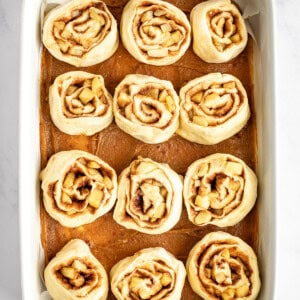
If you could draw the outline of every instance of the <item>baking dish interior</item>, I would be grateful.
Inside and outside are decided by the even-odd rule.
[[[40,0],[23,0],[21,64],[20,115],[20,168],[19,172],[20,180],[19,192],[20,204],[20,227],[23,299],[40,299],[40,294],[44,289],[40,275],[41,260],[40,255],[40,228],[39,199],[39,180],[38,176],[40,168],[39,118],[40,50]],[[256,113],[257,117],[259,196],[260,231],[259,254],[260,266],[263,284],[259,299],[273,299],[273,288],[275,269],[274,263],[275,259],[275,192],[274,188],[275,176],[275,135],[274,116],[275,110],[274,83],[273,40],[273,23],[272,4],[271,0],[255,1],[254,1],[260,13],[250,19],[258,45],[254,50],[255,61],[261,61],[260,67],[255,66]]]

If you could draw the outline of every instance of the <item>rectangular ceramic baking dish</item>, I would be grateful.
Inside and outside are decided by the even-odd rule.
[[[39,183],[40,159],[39,126],[40,50],[41,52],[40,30],[41,0],[23,0],[22,27],[20,109],[20,161],[19,180],[21,259],[22,294],[24,300],[42,299],[41,294],[44,289],[40,274],[41,259],[40,254],[40,244]],[[254,50],[255,94],[257,121],[258,156],[259,199],[260,229],[258,258],[259,256],[261,275],[263,284],[259,299],[276,299],[274,292],[275,283],[276,229],[275,211],[276,201],[275,189],[276,185],[276,154],[275,144],[276,132],[275,119],[274,70],[273,0],[248,0],[240,2],[250,9],[243,10],[245,14],[256,14],[249,19],[257,45]]]

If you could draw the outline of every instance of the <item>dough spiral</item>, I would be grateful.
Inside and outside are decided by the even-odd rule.
[[[66,62],[77,67],[85,67],[97,64],[107,59],[113,55],[117,48],[119,43],[117,24],[114,18],[103,1],[97,0],[71,0],[66,3],[57,6],[46,15],[43,26],[42,40],[44,45],[53,56],[59,60]]]
[[[118,199],[113,216],[116,222],[127,228],[150,234],[159,234],[170,230],[179,220],[182,209],[182,183],[181,179],[168,165],[164,164],[158,163],[150,159],[140,157],[131,163],[129,167],[124,170],[119,177]]]
[[[239,55],[246,47],[248,39],[248,35],[244,20],[236,6],[229,0],[210,0],[202,2],[195,6],[191,12],[191,22],[193,34],[193,48],[195,53],[204,61],[210,63],[225,63]]]
[[[100,262],[94,257],[86,243],[79,239],[75,239],[68,242],[56,255],[49,263],[45,269],[44,273],[45,279],[45,284],[49,293],[54,300],[77,300],[81,299],[90,300],[103,300],[107,299],[108,289],[108,277],[104,268]]]
[[[239,238],[224,232],[213,232],[208,234],[193,247],[189,254],[186,266],[188,278],[194,292],[205,300],[213,300],[217,299],[228,300],[238,299],[245,300],[255,300],[260,290],[260,282],[257,258],[252,248]]]
[[[238,133],[247,123],[251,114],[246,91],[241,82],[235,77],[229,74],[211,73],[192,80],[182,87],[180,91],[180,125],[177,133],[187,140],[201,144],[209,145],[216,144]]]
[[[186,272],[183,263],[175,258],[172,254],[162,248],[158,247],[156,248],[149,248],[141,250],[134,254],[134,256],[128,257],[117,263],[112,269],[110,274],[112,291],[115,297],[119,300],[144,299],[163,300],[181,300],[181,294],[185,280]]]
[[[76,227],[93,222],[95,220],[109,211],[115,203],[117,190],[117,177],[115,171],[106,163],[98,157],[86,152],[78,150],[71,150],[59,152],[51,156],[45,168],[41,173],[41,186],[43,194],[43,200],[45,208],[49,215],[64,226],[69,227]]]
[[[135,74],[130,74],[123,79],[116,88],[113,101],[114,113],[116,123],[122,130],[136,138],[146,143],[153,144],[160,143],[168,140],[174,134],[178,127],[179,123],[179,99],[170,81],[162,80],[151,76]]]
[[[217,153],[203,158],[196,161],[189,166],[184,181],[184,201],[190,221],[195,224],[201,226],[209,224],[213,224],[222,227],[233,226],[242,220],[250,211],[255,204],[257,193],[257,178],[253,171],[241,160],[233,155]]]
[[[112,101],[112,97],[106,89],[104,83],[103,76],[80,71],[72,71],[57,76],[49,91],[49,101],[51,117],[54,123],[61,131],[71,135],[77,135],[81,134],[89,136],[98,132],[110,125],[113,120]]]
[[[191,28],[188,20],[185,14],[175,6],[165,1],[157,0],[130,0],[125,7],[122,15],[121,24],[121,33],[122,41],[125,47],[129,52],[133,56],[139,61],[148,64],[160,66],[174,63],[182,57],[190,45],[191,36]]]

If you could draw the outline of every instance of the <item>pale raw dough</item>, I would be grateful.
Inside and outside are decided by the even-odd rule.
[[[193,48],[195,53],[204,61],[210,63],[222,63],[227,62],[239,55],[246,47],[248,39],[248,35],[244,20],[236,6],[229,0],[208,0],[200,3],[193,8],[190,16],[193,34]]]
[[[107,299],[108,290],[109,286],[108,277],[104,268],[100,262],[94,257],[86,243],[79,239],[73,239],[66,244],[49,263],[45,269],[44,274],[46,287],[53,300],[77,300],[81,299],[90,300],[103,300]],[[88,278],[88,281],[86,282],[84,277]]]
[[[205,300],[228,299],[255,300],[259,292],[261,283],[260,282],[259,272],[257,258],[252,248],[239,238],[224,232],[219,231],[210,233],[197,243],[190,252],[187,260],[186,267],[189,282],[194,292]]]
[[[180,124],[177,133],[187,140],[201,144],[209,145],[216,144],[238,133],[247,123],[251,114],[246,91],[239,79],[230,74],[211,73],[201,77],[195,78],[182,87],[180,91]]]
[[[71,135],[81,135],[79,134],[90,136],[108,127],[113,120],[112,101],[112,97],[106,89],[104,83],[103,76],[80,71],[74,71],[62,74],[57,77],[49,90],[49,96],[50,114],[53,122],[61,131]],[[87,89],[95,95],[89,97],[91,100],[87,102],[83,102],[79,99]],[[94,81],[101,85],[99,87],[95,86]]]
[[[180,218],[182,207],[182,181],[178,174],[173,171],[167,164],[158,163],[150,159],[140,157],[131,163],[131,165],[122,172],[119,177],[118,198],[113,217],[116,222],[128,229],[133,229],[143,233],[154,234],[160,234],[169,230],[174,227]],[[137,197],[141,198],[137,203]]]
[[[156,248],[149,248],[141,250],[130,257],[128,257],[120,261],[112,268],[110,273],[111,281],[111,288],[113,293],[117,300],[145,299],[166,300],[180,300],[183,287],[185,282],[186,272],[183,263],[175,258],[172,254],[168,252],[163,248],[158,247]]]
[[[113,101],[113,107],[116,124],[125,132],[146,143],[153,144],[160,143],[168,140],[177,130],[179,123],[179,99],[170,81],[162,80],[151,76],[135,74],[130,74],[123,79],[116,88]]]
[[[257,192],[257,178],[255,174],[241,159],[229,154],[216,153],[203,158],[196,161],[189,166],[184,179],[184,191],[183,189],[184,202],[187,209],[189,220],[196,225],[203,226],[208,224],[212,224],[221,227],[233,226],[242,220],[250,211],[256,202]]]
[[[131,55],[141,62],[148,64],[160,66],[163,65],[169,65],[179,60],[184,54],[190,45],[191,37],[191,29],[190,24],[185,14],[179,9],[166,1],[154,0],[145,1],[141,0],[130,0],[125,7],[122,15],[120,27],[122,42]]]
[[[49,215],[56,220],[62,225],[68,227],[77,227],[92,222],[109,211],[115,203],[117,191],[117,176],[114,170],[106,163],[98,157],[89,153],[78,150],[71,150],[59,152],[51,156],[44,170],[42,170],[40,177],[42,182],[41,186],[43,193],[43,200],[45,208]]]
[[[77,67],[86,67],[100,63],[112,56],[117,49],[119,42],[117,23],[113,16],[109,11],[104,2],[99,0],[71,0],[56,7],[46,15],[43,26],[42,39],[44,45],[53,56],[59,60],[66,62]]]

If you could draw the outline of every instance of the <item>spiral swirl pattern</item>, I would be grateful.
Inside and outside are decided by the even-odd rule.
[[[232,226],[236,224],[246,216],[255,204],[257,192],[257,180],[256,176],[253,172],[243,161],[232,155],[217,153],[195,161],[188,169],[184,181],[184,200],[188,213],[189,219],[195,224],[201,226],[209,224],[213,224],[221,227]]]
[[[43,42],[45,46],[50,52],[54,56],[58,59],[76,66],[89,66],[103,61],[110,57],[116,50],[118,46],[118,38],[117,25],[114,18],[107,8],[104,2],[99,0],[73,0],[59,6],[50,11],[46,17],[43,28]]]
[[[114,296],[119,300],[144,299],[153,299],[157,300],[161,299],[168,300],[177,300],[181,299],[181,294],[185,279],[186,273],[182,262],[176,259],[173,255],[162,248],[148,248],[137,252],[134,256],[123,259],[112,268],[111,273],[111,285]]]
[[[241,82],[235,77],[228,74],[212,73],[192,80],[180,89],[180,125],[178,132],[181,136],[193,142],[204,144],[216,144],[232,136],[241,130],[246,124],[250,116],[250,111],[247,94]]]
[[[142,75],[132,74],[126,76],[116,88],[113,101],[115,119],[118,126],[127,133],[144,142],[153,144],[163,142],[169,139],[175,132],[179,124],[179,100],[171,82],[150,76]]]
[[[234,299],[255,300],[260,289],[260,282],[257,258],[252,248],[239,238],[224,232],[213,232],[208,234],[194,246],[194,248],[190,251],[186,265],[188,277],[190,283],[194,291],[205,300],[217,299],[228,300]]]
[[[243,17],[235,5],[231,3],[231,0],[209,0],[198,4],[193,9],[191,13],[191,21],[193,33],[193,48],[195,52],[200,58],[209,63],[223,63],[228,61],[239,55],[243,51],[247,44],[248,39],[248,35]]]
[[[185,52],[189,46],[191,29],[186,15],[176,7],[164,1],[156,0],[130,0],[125,7],[123,13],[121,21],[121,35],[123,43],[126,48],[135,58],[141,62],[154,65],[168,65],[177,61]]]
[[[83,298],[87,300],[99,299],[100,300],[105,300],[108,293],[108,278],[105,270],[101,264],[92,254],[87,244],[83,240],[75,239],[67,243],[56,255],[50,262],[45,269],[45,282],[48,292],[54,300],[65,299],[78,299]]]
[[[106,163],[97,157],[84,151],[73,150],[55,153],[50,159],[46,167],[41,173],[44,206],[47,212],[56,220],[66,227],[77,227],[92,222],[96,219],[109,211],[113,206],[116,199],[117,183],[117,177],[115,171]]]
[[[178,221],[181,215],[182,203],[182,183],[179,176],[167,165],[158,163],[150,159],[145,159],[140,157],[131,163],[131,165],[122,172],[119,178],[118,200],[114,212],[114,219],[121,225],[127,228],[150,234],[159,234],[170,230]]]
[[[109,126],[113,119],[112,104],[112,97],[106,89],[104,83],[103,76],[79,71],[75,71],[62,74],[56,78],[49,91],[49,101],[51,118],[56,126],[62,131],[68,134],[74,135],[78,134],[91,135]]]

